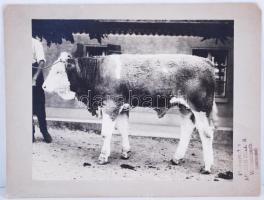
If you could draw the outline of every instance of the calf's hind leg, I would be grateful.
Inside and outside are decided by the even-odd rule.
[[[181,128],[179,145],[178,146],[175,154],[172,160],[171,159],[172,164],[177,165],[178,165],[182,162],[185,155],[186,151],[187,150],[191,135],[194,129],[194,124],[191,119],[191,115],[186,115],[188,116],[183,116],[182,121]]]
[[[214,160],[213,151],[213,138],[214,128],[211,126],[210,126],[208,117],[207,117],[205,112],[194,112],[196,121],[196,127],[198,130],[202,144],[203,152],[204,166],[205,167],[201,169],[201,173],[204,174],[208,174],[211,172],[211,168],[213,164]]]
[[[129,113],[128,112],[130,111],[125,111],[127,112],[121,112],[117,118],[116,126],[120,133],[121,133],[122,137],[122,148],[121,159],[127,159],[129,158],[131,154],[130,150],[130,146],[128,137],[129,123],[128,121],[129,117],[128,118]]]

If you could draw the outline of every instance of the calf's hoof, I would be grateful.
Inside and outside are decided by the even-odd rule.
[[[200,169],[200,173],[206,175],[212,174],[211,173],[211,171],[210,170],[206,170],[205,167],[203,167]]]
[[[172,165],[179,165],[185,163],[185,160],[183,159],[178,159],[172,158],[174,159],[170,159],[172,160],[170,161]]]
[[[102,155],[100,155],[98,159],[98,164],[100,165],[104,165],[109,163],[108,158]]]
[[[121,159],[126,160],[130,158],[131,156],[131,151],[122,151],[121,155]]]

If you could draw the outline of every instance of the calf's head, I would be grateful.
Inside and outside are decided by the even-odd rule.
[[[62,98],[66,100],[70,100],[75,98],[75,93],[70,90],[70,84],[66,69],[68,66],[68,62],[72,57],[69,53],[65,52],[62,52],[59,57],[54,63],[51,68],[48,75],[45,80],[42,86],[44,90],[44,91],[52,93],[53,92],[57,94]]]

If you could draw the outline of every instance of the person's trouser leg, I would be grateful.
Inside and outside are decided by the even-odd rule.
[[[35,127],[33,117],[32,115],[32,142],[35,142],[35,138],[34,135],[35,131]]]
[[[37,92],[38,98],[36,113],[38,119],[39,125],[40,130],[44,138],[45,142],[49,143],[53,140],[52,139],[48,132],[47,127],[46,117],[45,106],[45,97],[44,92],[42,88],[37,88]]]
[[[36,86],[33,86],[33,114],[37,116],[40,130],[44,138],[45,142],[49,143],[53,140],[52,139],[48,132],[47,127],[46,117],[45,106],[45,96],[44,91],[42,88],[42,84],[44,80],[43,75],[42,73],[41,73],[38,78]]]
[[[45,102],[42,101],[44,100],[40,101],[39,101],[36,112],[36,117],[37,115],[40,130],[42,134],[45,134],[47,131],[46,115],[45,108]]]

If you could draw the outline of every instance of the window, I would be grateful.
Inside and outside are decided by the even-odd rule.
[[[198,56],[207,58],[211,60],[215,67],[216,88],[215,93],[215,97],[218,98],[225,98],[226,96],[227,78],[228,58],[228,50],[222,49],[193,49],[192,54]]]
[[[115,54],[121,54],[121,47],[120,45],[106,44],[108,45],[94,44],[85,44],[77,43],[77,48],[75,52],[73,53],[74,57],[88,57],[101,56]]]
[[[86,45],[85,48],[86,56],[89,57],[97,56],[106,55],[107,47],[106,45],[102,46],[104,45]]]
[[[106,45],[85,45],[85,50],[86,54],[85,54],[87,57],[100,56],[115,54],[121,54],[121,46],[119,45],[108,44]]]

